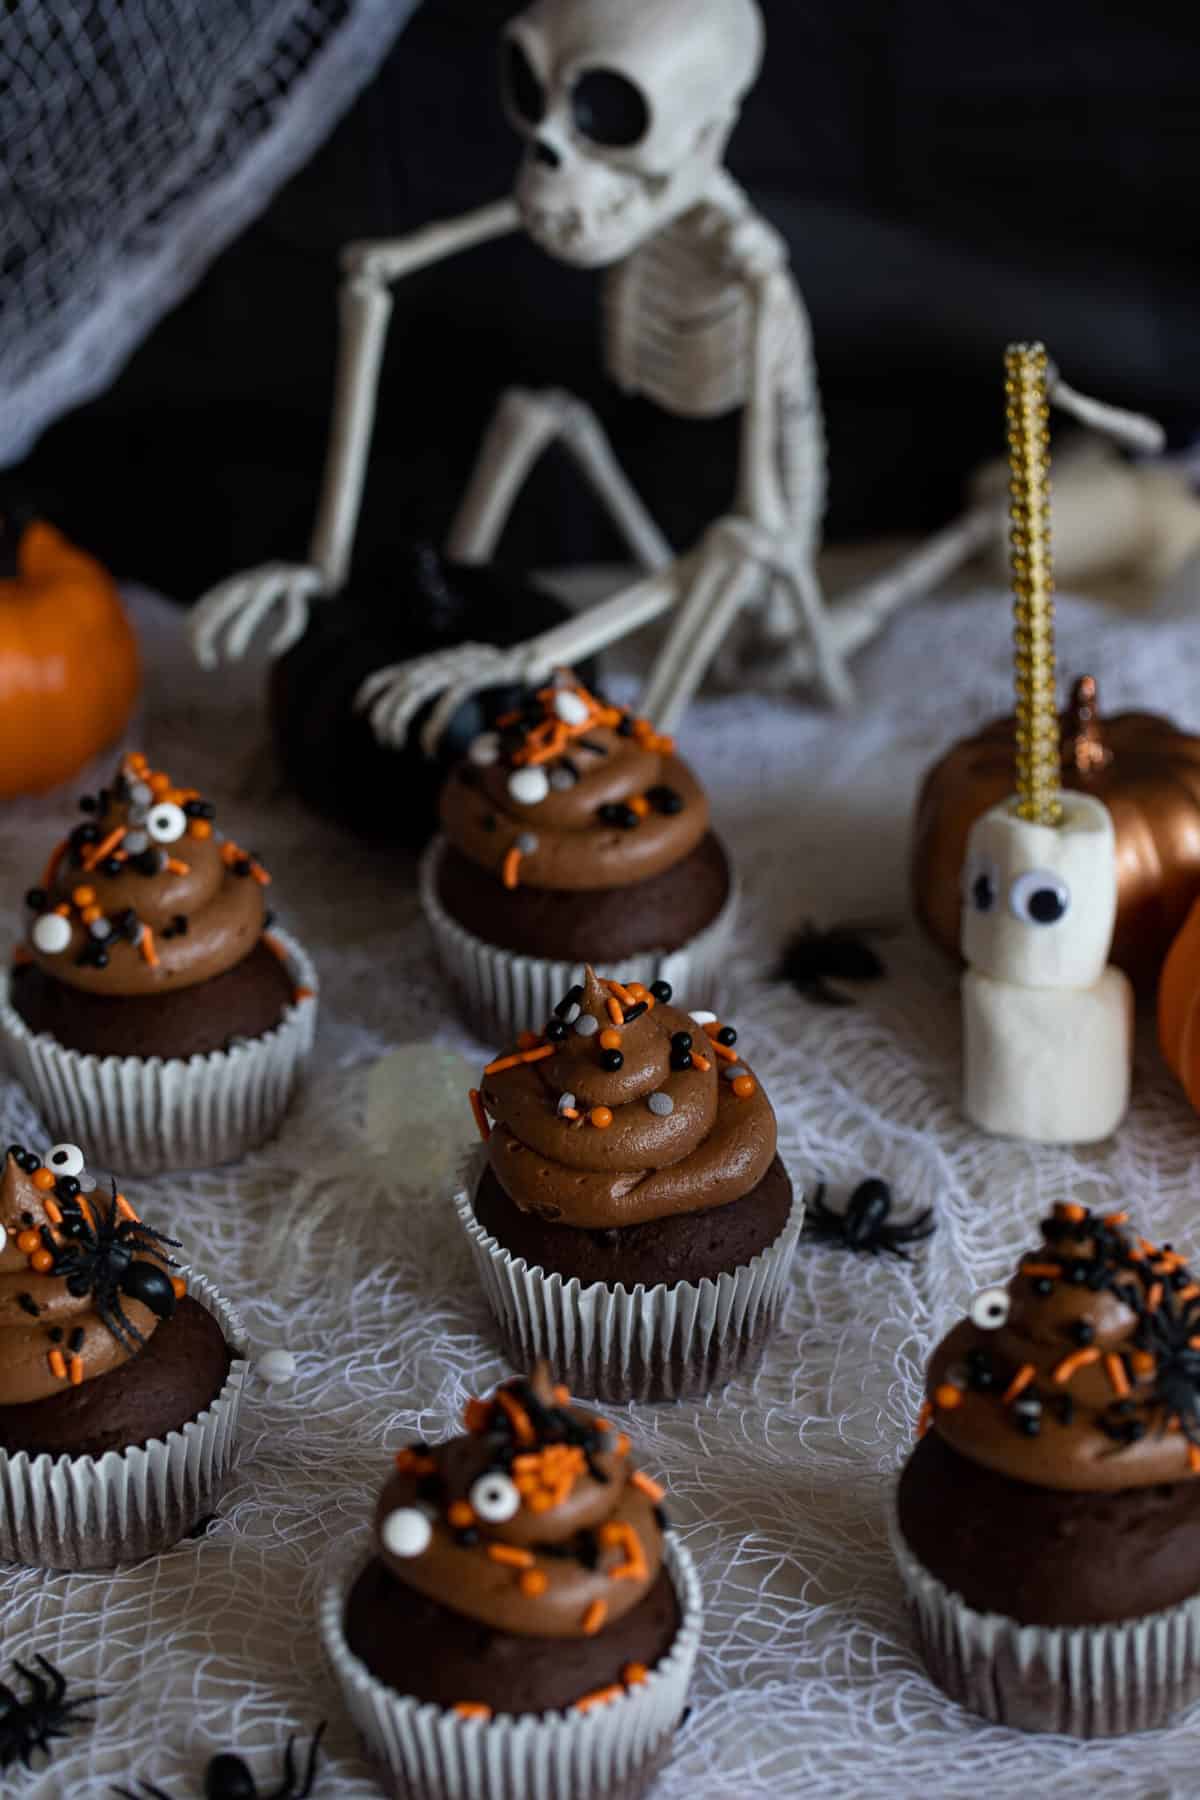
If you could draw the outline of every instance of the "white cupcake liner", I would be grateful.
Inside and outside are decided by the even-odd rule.
[[[612,1287],[547,1273],[506,1250],[476,1219],[472,1202],[478,1174],[453,1202],[469,1242],[480,1279],[498,1325],[505,1353],[513,1367],[521,1371],[546,1357],[558,1379],[579,1396],[613,1402],[678,1399],[703,1395],[756,1367],[786,1300],[792,1256],[806,1211],[803,1195],[797,1190],[786,1223],[777,1238],[742,1268],[697,1282]]]
[[[667,1756],[684,1710],[702,1624],[700,1587],[690,1555],[670,1532],[664,1538],[664,1562],[679,1601],[681,1621],[674,1643],[644,1681],[611,1703],[584,1711],[465,1720],[446,1708],[405,1697],[378,1680],[348,1647],[344,1630],[345,1607],[351,1586],[375,1551],[365,1535],[342,1547],[321,1599],[321,1630],[326,1654],[371,1756],[389,1773],[389,1792],[406,1800],[610,1800],[634,1800],[646,1793]]]
[[[241,1396],[249,1366],[241,1347],[245,1340],[241,1318],[205,1277],[188,1274],[188,1293],[218,1320],[233,1358],[225,1384],[209,1408],[164,1439],[97,1457],[0,1452],[0,1559],[56,1570],[107,1569],[155,1554],[178,1542],[216,1510],[232,1466]]]
[[[437,893],[437,867],[446,841],[439,836],[427,849],[420,862],[419,887],[423,911],[433,934],[441,965],[456,989],[465,1018],[482,1040],[499,1044],[510,1041],[522,1031],[540,1029],[567,991],[584,977],[584,963],[530,957],[490,945],[458,924],[442,906]],[[649,986],[658,979],[670,983],[679,1003],[689,1008],[708,1007],[717,999],[736,923],[741,883],[731,868],[729,894],[719,913],[701,932],[675,951],[653,951],[616,959],[604,958],[599,945],[593,963],[598,973]],[[630,891],[630,906],[636,905],[636,887]]]
[[[1066,1628],[1023,1625],[1002,1615],[975,1611],[923,1567],[908,1548],[893,1514],[890,1523],[891,1542],[913,1616],[918,1644],[933,1680],[951,1698],[990,1721],[1030,1732],[1054,1732],[1082,1738],[1112,1737],[1163,1727],[1200,1696],[1200,1596],[1168,1609],[1120,1623]]]
[[[182,1059],[98,1056],[63,1047],[47,1033],[33,1034],[10,1003],[9,973],[0,972],[0,1034],[13,1075],[25,1088],[54,1141],[74,1141],[86,1147],[90,1162],[131,1176],[210,1166],[235,1160],[271,1136],[285,1115],[312,1052],[317,1008],[315,970],[304,950],[283,932],[273,928],[293,984],[313,989],[312,998],[286,1006],[279,1024],[263,1036],[211,1054]]]

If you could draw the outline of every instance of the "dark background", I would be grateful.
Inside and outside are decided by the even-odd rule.
[[[831,440],[830,538],[932,526],[956,511],[965,471],[999,447],[1001,352],[1010,337],[1043,336],[1073,385],[1159,415],[1178,445],[1200,432],[1196,227],[1200,150],[1200,31],[1193,6],[1100,4],[1096,0],[766,0],[768,64],[732,145],[731,168],[790,241],[798,280],[811,311]],[[495,38],[513,0],[425,0],[378,77],[330,140],[133,358],[110,392],[49,430],[21,472],[54,517],[117,568],[189,600],[218,578],[268,557],[305,558],[324,449],[335,346],[336,249],[349,238],[395,234],[504,194],[519,154],[495,94]],[[360,547],[382,547],[398,535],[444,532],[498,389],[509,381],[567,385],[591,400],[608,424],[627,469],[671,537],[687,543],[733,496],[734,422],[681,423],[609,392],[598,361],[599,276],[562,269],[519,237],[426,272],[399,286]],[[615,552],[606,524],[553,456],[523,502],[503,549],[510,561],[547,564]]]

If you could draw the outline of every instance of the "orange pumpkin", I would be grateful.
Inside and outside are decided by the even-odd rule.
[[[1095,680],[1085,676],[1075,683],[1070,704],[1062,716],[1062,779],[1066,788],[1090,793],[1105,803],[1112,813],[1117,841],[1119,900],[1112,958],[1143,991],[1151,991],[1162,962],[1200,890],[1200,740],[1158,715],[1130,711],[1103,721],[1098,710]],[[959,953],[960,879],[970,827],[979,815],[1014,792],[1013,719],[993,720],[975,736],[957,743],[926,775],[917,804],[912,853],[912,882],[915,911],[926,930],[952,955]]]
[[[1158,994],[1158,1026],[1160,1046],[1166,1062],[1183,1087],[1192,1107],[1200,1111],[1200,901],[1197,901],[1171,946],[1161,972]]]
[[[0,520],[0,657],[0,799],[47,790],[67,780],[122,733],[131,715],[139,687],[139,661],[135,638],[110,575],[93,559],[73,546],[53,526],[35,519],[20,530],[6,516]]]

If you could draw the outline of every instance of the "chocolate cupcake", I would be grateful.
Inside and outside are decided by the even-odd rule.
[[[216,830],[214,806],[134,754],[123,759],[111,787],[81,799],[82,821],[54,851],[39,883],[27,893],[24,938],[0,997],[0,1026],[14,1070],[55,1135],[86,1138],[99,1161],[136,1172],[213,1164],[235,1158],[276,1130],[306,1064],[315,1027],[315,976],[301,949],[280,932],[268,930],[265,895],[270,878],[258,860]]]
[[[804,1212],[777,1151],[775,1113],[735,1046],[738,1034],[707,1013],[691,1015],[671,1005],[670,985],[602,981],[588,968],[584,982],[566,992],[544,1027],[488,1066],[472,1102],[487,1151],[482,1173],[455,1201],[510,1360],[517,1368],[548,1355],[578,1393],[613,1400],[677,1398],[702,1393],[756,1366],[785,1299],[789,1266]]]
[[[933,1677],[950,1696],[994,1721],[1030,1730],[1099,1737],[1162,1726],[1200,1695],[1200,1287],[1176,1254],[1125,1232],[1125,1213],[1097,1215],[1078,1205],[1060,1205],[1043,1224],[1043,1245],[1024,1257],[1008,1286],[986,1290],[932,1356],[919,1441],[900,1478],[895,1545],[923,1653]]]
[[[443,962],[470,1021],[484,1038],[501,1038],[538,1025],[588,961],[649,984],[661,978],[707,1003],[728,947],[735,913],[735,882],[726,853],[710,828],[707,798],[689,769],[646,721],[595,697],[565,674],[475,742],[443,787],[440,804],[442,832],[422,861],[421,898]]]
[[[179,1246],[142,1221],[114,1182],[109,1193],[89,1184],[78,1147],[59,1143],[42,1159],[18,1144],[7,1149],[0,1174],[0,1557],[52,1569],[107,1568],[157,1552],[176,1542],[214,1511],[229,1472],[245,1365],[237,1348],[241,1323],[211,1285],[198,1276],[184,1279],[170,1253]]]
[[[630,1440],[616,1428],[575,1407],[542,1367],[466,1407],[466,1434],[434,1448],[422,1442],[402,1450],[376,1508],[373,1547],[354,1546],[323,1597],[322,1620],[326,1647],[355,1721],[401,1793],[423,1800],[473,1793],[489,1800],[524,1800],[533,1792],[558,1800],[634,1799],[646,1793],[668,1754],[682,1711],[701,1626],[698,1584],[689,1558],[667,1529],[660,1488],[630,1464]]]

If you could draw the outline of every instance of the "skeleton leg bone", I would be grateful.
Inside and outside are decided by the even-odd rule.
[[[666,731],[674,730],[741,607],[768,575],[768,569],[736,528],[738,521],[726,521],[713,528],[692,565],[692,577],[688,593],[678,609],[665,642],[659,652],[639,702],[640,710]]]
[[[535,462],[555,441],[561,441],[601,501],[639,564],[647,571],[663,570],[674,559],[672,550],[625,475],[596,416],[583,402],[560,390],[537,392],[512,388],[503,395],[483,441],[474,472],[447,540],[447,554],[454,560],[479,564],[491,558],[518,496]]]

